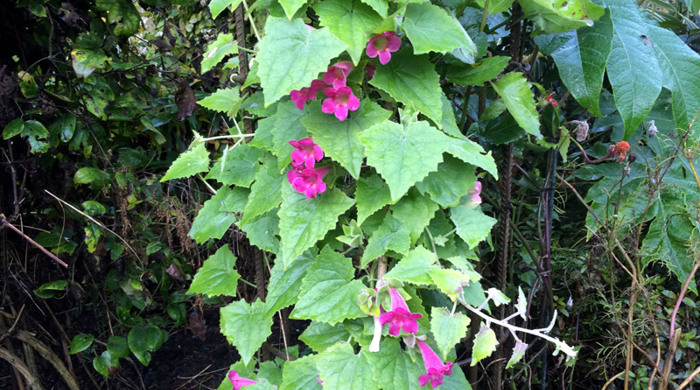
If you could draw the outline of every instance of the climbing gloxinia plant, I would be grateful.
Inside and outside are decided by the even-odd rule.
[[[482,209],[482,189],[499,177],[494,160],[475,139],[504,143],[520,138],[539,140],[543,129],[538,109],[556,117],[562,105],[529,80],[508,57],[486,52],[499,38],[483,33],[488,18],[479,15],[506,12],[511,4],[507,2],[486,10],[462,6],[450,10],[429,2],[325,0],[312,3],[284,1],[256,16],[266,17],[253,55],[257,69],[247,77],[248,95],[217,91],[204,107],[227,113],[234,123],[228,135],[200,137],[173,164],[165,178],[176,179],[203,173],[216,194],[202,206],[189,233],[198,243],[220,238],[232,227],[245,233],[250,243],[265,251],[270,271],[265,300],[236,300],[221,309],[221,331],[242,357],[231,369],[260,386],[289,389],[340,388],[386,389],[431,387],[470,388],[461,366],[456,364],[456,347],[465,336],[474,339],[470,365],[475,365],[492,354],[499,343],[495,329],[507,329],[515,344],[507,367],[519,363],[532,337],[544,339],[569,358],[577,354],[571,346],[551,335],[554,326],[538,329],[513,324],[516,318],[528,322],[528,305],[522,290],[506,318],[495,317],[489,309],[511,301],[498,289],[484,289],[474,266],[496,220]],[[624,0],[604,0],[606,9],[587,0],[563,8],[526,0],[518,2],[534,27],[541,50],[560,62],[563,53],[590,43],[581,37],[611,37],[599,46],[606,55],[624,59],[625,53],[611,51],[613,34],[625,34],[624,15],[639,15],[635,3]],[[600,71],[586,68],[583,80],[563,76],[577,102],[598,115],[603,69],[607,69],[623,124],[621,135],[627,140],[634,132],[648,103],[624,101],[621,64],[596,57]],[[190,293],[235,296],[239,275],[234,254],[225,245],[205,262],[191,284]],[[309,350],[302,354],[285,340],[282,362],[258,362],[256,353],[270,334],[274,315],[291,306],[290,318],[309,321],[299,339]],[[487,89],[489,107],[472,113],[467,93],[473,89]],[[215,151],[216,161],[210,168],[208,142],[225,138],[235,140]],[[680,123],[689,124],[688,110],[674,95],[674,115]],[[243,133],[238,120],[258,117],[255,132]],[[614,148],[618,161],[626,160],[630,144],[621,140]],[[660,27],[651,28],[658,37],[668,38]],[[473,334],[468,327],[475,318],[480,321]]]

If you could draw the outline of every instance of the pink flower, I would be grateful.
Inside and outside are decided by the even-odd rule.
[[[291,183],[293,188],[297,191],[304,194],[308,198],[315,198],[318,194],[322,193],[327,189],[326,185],[322,180],[325,175],[330,171],[330,167],[321,167],[323,168],[311,169],[308,168],[300,170],[290,170],[287,174],[289,183]]]
[[[401,40],[394,31],[386,31],[369,39],[366,50],[368,57],[373,58],[379,56],[379,60],[382,65],[387,64],[391,58],[391,52],[395,52],[400,48]]]
[[[324,157],[324,153],[320,147],[314,143],[313,139],[309,138],[304,138],[297,141],[289,141],[289,144],[296,149],[291,153],[292,164],[295,169],[299,170],[305,168],[314,168],[315,162],[320,160]]]
[[[451,376],[453,363],[451,361],[444,364],[436,354],[426,343],[421,340],[417,340],[423,359],[426,370],[426,373],[418,377],[420,386],[425,386],[429,381],[433,388],[435,388],[443,383],[443,375]]]
[[[236,370],[231,370],[228,374],[228,378],[231,382],[233,385],[233,390],[240,390],[242,387],[251,385],[253,384],[257,384],[257,382],[247,378],[243,378],[239,376],[239,375]]]
[[[470,199],[471,204],[476,205],[478,205],[482,203],[482,198],[481,200],[480,194],[482,187],[481,183],[477,180],[474,184],[474,189],[472,190],[468,190],[467,193],[471,195],[472,195]]]
[[[321,385],[322,387],[323,383],[322,380],[318,377],[316,379],[320,386]]]
[[[350,62],[344,61],[346,62],[339,62],[329,67],[323,75],[323,81],[328,84],[333,86],[333,88],[338,88],[346,86],[346,81],[348,74],[353,70],[353,64]]]
[[[317,93],[327,86],[327,84],[320,80],[313,80],[310,87],[305,87],[300,90],[292,90],[290,93],[290,97],[292,101],[296,103],[295,105],[298,109],[303,110],[304,106],[307,101],[312,100],[316,98]]]
[[[416,319],[422,318],[422,315],[418,313],[411,313],[409,310],[405,301],[401,295],[395,288],[391,287],[389,291],[391,298],[391,310],[380,315],[381,326],[390,323],[389,330],[389,335],[398,336],[402,328],[405,333],[417,334],[418,326]]]
[[[329,114],[334,113],[337,118],[341,121],[343,121],[347,118],[348,110],[353,111],[357,110],[360,106],[360,102],[349,87],[345,86],[336,89],[332,88],[327,88],[323,91],[328,98],[323,101],[322,106],[322,112]]]

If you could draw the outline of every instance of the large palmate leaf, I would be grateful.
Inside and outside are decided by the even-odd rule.
[[[585,108],[598,117],[602,116],[599,107],[599,97],[601,92],[605,67],[612,48],[612,40],[613,30],[610,18],[608,14],[598,20],[593,27],[586,27],[560,34],[544,35],[535,37],[535,41],[544,53],[552,56],[556,64],[562,81],[567,87],[575,99]]]
[[[391,202],[391,196],[389,188],[385,182],[375,173],[369,176],[360,178],[357,183],[356,196],[358,214],[357,221],[361,225],[365,219],[383,207]]]
[[[377,68],[374,76],[370,83],[386,92],[398,101],[407,105],[411,105],[437,123],[441,123],[442,112],[441,91],[439,83],[439,77],[427,55],[415,56],[410,49],[404,49],[392,54],[391,62]]]
[[[625,131],[624,139],[631,137],[651,110],[661,90],[663,73],[659,66],[654,47],[646,44],[643,37],[651,34],[650,27],[646,23],[634,1],[630,0],[605,0],[604,2],[610,11],[613,27],[612,50],[607,65],[608,77],[613,88],[616,107],[622,117]]]
[[[347,344],[338,344],[317,356],[316,363],[324,388],[334,389],[355,390],[366,390],[379,388],[374,381],[372,368],[364,353],[355,354],[351,345]]]
[[[390,390],[419,390],[424,388],[419,385],[417,378],[423,374],[424,369],[419,362],[414,362],[408,353],[402,350],[399,340],[385,336],[380,343],[380,353],[364,353],[367,359],[373,368],[373,375],[374,379],[379,385],[381,389]]]
[[[349,340],[350,334],[343,323],[338,323],[334,325],[317,321],[312,321],[310,324],[298,338],[315,351],[321,352],[330,347],[338,342]]]
[[[250,361],[255,353],[272,332],[271,328],[272,324],[272,315],[265,315],[265,303],[258,300],[250,304],[241,299],[221,308],[220,312],[221,318],[221,331],[230,343],[237,348],[243,362],[247,365]]]
[[[487,237],[491,229],[497,221],[493,218],[483,214],[480,208],[473,208],[463,205],[458,205],[450,209],[451,218],[454,223],[457,230],[457,235],[461,238],[468,244],[470,249],[474,248],[483,240]]]
[[[284,264],[279,262],[274,265],[270,273],[270,280],[265,304],[266,304],[265,315],[273,315],[275,312],[293,304],[296,302],[301,288],[303,278],[306,274],[307,269],[311,266],[315,258],[309,252],[301,256],[286,269],[284,269]]]
[[[603,8],[588,0],[573,1],[561,0],[527,0],[519,2],[523,10],[523,14],[531,20],[532,20],[536,28],[546,33],[559,32],[564,32],[585,26],[592,26],[594,21],[601,17],[604,12]]]
[[[328,323],[332,325],[341,321],[365,316],[357,302],[357,298],[365,286],[360,280],[354,279],[354,269],[351,258],[347,258],[326,246],[316,258],[304,277],[300,293],[294,309],[289,318],[300,319],[310,319]]]
[[[467,191],[474,188],[475,179],[475,167],[451,156],[446,156],[444,162],[438,166],[438,170],[429,174],[423,181],[419,182],[416,186],[420,191],[429,194],[432,200],[443,207],[449,207],[457,205],[462,197],[467,195]]]
[[[449,352],[461,339],[466,336],[467,328],[471,320],[464,314],[459,312],[451,313],[449,309],[445,308],[432,308],[431,313],[431,331],[435,337],[438,347],[442,354],[442,358],[446,359]]]
[[[399,220],[391,215],[387,215],[382,223],[372,234],[369,238],[361,259],[360,263],[363,268],[370,262],[390,250],[399,253],[404,253],[409,249],[411,242],[410,232],[408,227],[403,225]]]
[[[169,180],[192,176],[198,173],[204,172],[209,169],[209,155],[203,142],[195,141],[186,152],[182,153],[172,164],[166,173],[160,181],[163,182]]]
[[[460,137],[452,140],[452,145],[448,148],[448,153],[449,153],[463,161],[480,168],[491,174],[496,179],[498,179],[498,170],[491,152],[485,153],[483,147],[475,142],[470,140],[465,137]]]
[[[187,292],[192,294],[196,293],[205,294],[209,296],[225,295],[232,296],[236,296],[237,283],[240,275],[235,269],[236,258],[227,246],[219,248],[216,253],[210,256],[196,274]]]
[[[294,261],[306,250],[311,247],[336,225],[338,217],[353,205],[354,201],[346,196],[340,191],[336,189],[329,190],[312,199],[308,199],[302,194],[295,191],[289,186],[283,186],[283,202],[279,214],[280,219],[281,251],[281,259],[287,268]]]
[[[310,86],[312,80],[316,79],[319,73],[325,71],[331,59],[339,55],[347,47],[344,43],[334,36],[326,29],[310,29],[304,23],[302,19],[295,19],[291,21],[281,18],[269,17],[266,24],[264,37],[259,44],[260,51],[257,57],[258,73],[263,88],[266,107],[294,89],[299,89]]]
[[[262,159],[263,163],[258,170],[255,176],[255,181],[251,187],[251,191],[241,219],[241,223],[245,224],[254,218],[279,206],[282,201],[282,195],[281,188],[286,181],[286,177],[278,171],[275,158],[267,154]]]
[[[383,18],[378,14],[369,6],[357,0],[328,0],[317,4],[314,8],[318,14],[322,25],[327,27],[338,38],[349,46],[347,50],[355,65],[359,63],[360,59],[370,37],[370,33],[382,22]]]
[[[385,279],[393,279],[414,284],[425,285],[431,284],[432,280],[428,274],[429,271],[436,268],[434,264],[437,262],[437,256],[432,252],[421,246],[418,246],[406,254],[406,256],[385,275]]]
[[[460,66],[452,68],[448,68],[448,72],[446,76],[449,81],[459,84],[466,85],[481,85],[486,82],[497,78],[499,74],[503,71],[509,62],[511,58],[503,56],[486,57],[480,63],[472,65]]]
[[[442,153],[446,151],[451,144],[451,138],[434,128],[424,121],[412,122],[405,127],[394,122],[385,121],[359,134],[362,143],[365,147],[368,163],[373,166],[387,183],[391,193],[392,200],[396,201],[407,192],[410,187],[436,169],[443,158]]]
[[[402,26],[411,42],[415,54],[424,54],[432,51],[444,53],[461,48],[473,58],[476,54],[476,46],[457,19],[438,6],[427,3],[408,4]]]
[[[314,140],[323,150],[325,154],[342,165],[354,178],[358,178],[364,157],[364,148],[358,136],[360,132],[388,119],[391,113],[368,100],[362,100],[360,108],[356,111],[351,113],[345,121],[338,121],[335,116],[326,114],[321,111],[320,103],[311,105],[309,115],[301,118],[301,122],[312,135]]]
[[[308,355],[296,360],[286,362],[283,367],[283,378],[280,390],[320,390],[323,388],[317,379],[319,375],[315,362],[317,355]]]
[[[208,96],[198,102],[198,104],[211,110],[224,113],[231,117],[235,117],[239,106],[242,101],[241,96],[240,98],[238,87],[234,88],[220,89]]]
[[[282,6],[288,19],[292,19],[298,9],[305,5],[307,0],[279,0],[279,2]]]
[[[500,96],[503,100],[509,112],[513,117],[521,128],[527,132],[537,136],[541,136],[539,128],[539,118],[535,106],[534,98],[530,84],[524,77],[522,73],[513,72],[505,75],[495,82],[491,83],[494,89]]]
[[[410,232],[411,243],[415,242],[427,226],[440,206],[437,204],[426,195],[421,194],[418,190],[412,189],[394,205],[392,205],[390,209],[394,218],[399,221],[400,225]]]
[[[214,179],[225,185],[233,185],[245,187],[249,187],[255,178],[258,171],[261,167],[258,161],[262,158],[263,152],[259,149],[252,147],[248,144],[240,144],[231,150],[227,148],[206,175],[205,179]]]

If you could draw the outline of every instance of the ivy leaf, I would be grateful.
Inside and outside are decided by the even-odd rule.
[[[241,96],[240,98],[238,87],[232,88],[220,89],[198,102],[198,104],[208,109],[219,112],[225,113],[232,118],[236,116],[239,107],[242,101]]]
[[[367,218],[375,212],[391,202],[391,196],[389,188],[383,180],[377,174],[373,174],[366,178],[363,177],[358,180],[355,196],[356,195],[358,215],[357,220],[358,224],[362,224]]]
[[[205,172],[209,169],[209,155],[203,142],[195,141],[186,152],[182,153],[172,164],[166,173],[160,181],[161,182],[169,180],[187,177],[194,175],[198,173]]]
[[[301,118],[301,122],[312,135],[315,143],[321,147],[325,154],[342,165],[354,178],[358,179],[364,156],[364,148],[358,136],[360,132],[388,119],[391,113],[367,99],[363,99],[360,108],[356,111],[351,113],[345,121],[339,121],[334,116],[323,113],[320,108],[320,102],[311,106],[309,115]]]
[[[530,84],[524,77],[522,73],[514,72],[505,75],[495,82],[491,82],[494,89],[500,96],[503,100],[509,112],[514,118],[520,127],[527,132],[541,138],[539,119],[535,106],[533,94],[530,88]]]
[[[347,319],[365,317],[358,304],[357,297],[365,287],[361,280],[354,279],[354,268],[352,264],[352,259],[348,258],[326,246],[317,257],[315,261],[308,270],[302,284],[301,291],[294,309],[289,317],[295,319],[310,319],[328,323],[332,325]]]
[[[620,1],[603,1],[610,11],[613,27],[612,51],[607,63],[607,69],[608,77],[613,88],[616,107],[622,117],[625,131],[623,138],[628,139],[636,130],[651,110],[661,90],[663,73],[656,58],[655,45],[646,45],[642,35],[650,35],[649,27],[642,16],[639,9],[633,1],[622,0]]]
[[[608,14],[595,23],[594,27],[585,27],[562,34],[542,35],[535,37],[535,41],[544,53],[552,56],[556,64],[561,79],[576,100],[585,108],[598,117],[602,117],[599,107],[599,98],[602,87],[605,67],[612,48],[612,38],[613,32],[611,19]]]
[[[425,121],[412,122],[406,127],[390,121],[385,121],[359,134],[362,143],[365,147],[368,163],[376,169],[389,186],[392,200],[396,201],[407,192],[409,188],[433,171],[437,169],[438,164],[442,161],[442,153],[446,151],[451,144],[451,138],[432,127]]]
[[[266,339],[272,334],[272,315],[265,315],[265,303],[258,300],[250,304],[241,299],[221,308],[220,312],[221,322],[221,331],[232,345],[236,347],[244,364],[248,365],[255,353]]]
[[[411,242],[409,230],[397,219],[391,215],[387,215],[382,223],[372,234],[368,240],[368,243],[363,253],[360,263],[361,267],[365,267],[370,262],[390,250],[400,253],[404,253],[409,249]]]
[[[203,56],[201,63],[201,73],[208,72],[210,69],[218,64],[228,55],[237,53],[237,44],[232,33],[222,33],[218,35],[216,40],[208,44],[207,49]]]
[[[310,325],[306,329],[298,338],[315,351],[320,352],[325,350],[338,342],[349,340],[350,334],[342,323],[332,325],[325,323],[316,321],[312,321]]]
[[[277,157],[279,170],[284,169],[291,161],[291,153],[294,149],[288,142],[292,140],[297,140],[308,137],[308,132],[300,120],[308,114],[310,110],[310,105],[303,111],[296,108],[293,102],[289,101],[285,102],[278,104],[277,112],[274,116],[275,120],[272,130],[273,134],[272,138],[273,142],[272,149],[273,154]]]
[[[451,219],[455,225],[458,236],[464,240],[468,244],[470,249],[475,248],[480,242],[486,238],[497,221],[493,218],[486,215],[478,208],[472,208],[462,205],[458,205],[450,209]]]
[[[426,2],[418,4],[409,4],[406,8],[402,26],[411,42],[415,54],[424,54],[432,51],[444,53],[457,49],[463,49],[473,58],[476,54],[476,46],[462,26],[454,17],[438,6]]]
[[[428,285],[433,283],[428,273],[430,270],[435,268],[434,264],[437,262],[437,256],[432,252],[422,246],[418,246],[405,255],[385,276],[386,279],[392,279],[405,282],[422,285]]]
[[[423,374],[423,368],[419,362],[413,361],[408,353],[402,350],[400,343],[397,338],[385,337],[381,340],[379,353],[364,353],[373,370],[373,378],[378,384],[379,388],[386,390],[419,390],[424,388],[419,385],[417,378]]]
[[[411,241],[413,244],[419,238],[440,206],[427,196],[422,195],[418,190],[411,190],[395,204],[391,206],[392,215],[399,221],[400,225],[404,226],[410,233]]]
[[[357,390],[361,390],[374,389],[379,388],[373,379],[373,370],[364,353],[354,354],[353,347],[349,344],[338,344],[318,355],[316,359],[316,365],[319,371],[321,380],[324,388],[334,389]]]
[[[395,99],[407,105],[413,104],[415,108],[437,123],[441,123],[442,112],[441,91],[439,83],[440,79],[427,55],[416,56],[407,48],[392,54],[392,60],[385,65],[378,67],[370,84],[385,91]]]
[[[140,20],[140,16],[139,13],[134,6],[132,0],[97,0],[95,4],[98,10],[102,11],[106,11],[108,20],[111,23],[117,23],[113,33],[118,36],[129,36],[138,32]]]
[[[282,194],[281,189],[283,184],[286,180],[285,175],[281,174],[276,167],[276,159],[267,153],[262,160],[262,165],[255,176],[255,181],[251,188],[251,193],[245,206],[241,220],[241,224],[246,224],[254,218],[279,206],[282,201]]]
[[[329,190],[312,199],[308,199],[302,194],[295,191],[289,186],[285,186],[282,205],[278,214],[280,218],[281,252],[281,258],[286,268],[290,266],[304,251],[311,247],[330,230],[335,227],[339,216],[352,206],[354,202],[337,189]]]
[[[241,0],[213,0],[208,4],[211,13],[212,19],[216,19],[217,16],[227,8],[234,9],[240,4]]]
[[[291,21],[275,17],[269,17],[266,24],[264,37],[259,44],[259,53],[257,57],[258,71],[265,98],[265,106],[268,106],[294,89],[310,86],[312,80],[316,79],[319,73],[325,71],[331,59],[339,55],[347,47],[344,43],[334,36],[326,29],[310,30],[301,19],[295,19]]]
[[[475,366],[479,361],[491,355],[496,349],[498,342],[494,331],[482,324],[479,331],[475,336],[473,344],[472,359],[471,366]]]
[[[197,272],[187,292],[189,294],[201,293],[211,297],[219,295],[236,296],[237,282],[241,275],[235,270],[236,258],[226,245],[220,248],[204,262],[202,267]]]
[[[295,14],[302,6],[306,4],[307,0],[279,0],[280,4],[284,10],[287,17],[290,21]]]
[[[603,8],[588,0],[577,1],[555,0],[534,0],[521,3],[524,15],[533,22],[536,28],[546,33],[561,32],[565,32],[585,26],[592,26],[594,21],[602,16],[604,12]]]
[[[430,323],[431,327],[431,331],[435,337],[436,342],[439,349],[442,353],[443,360],[447,359],[447,356],[452,348],[466,335],[467,327],[471,320],[463,313],[458,312],[451,314],[449,309],[440,307],[433,307],[431,311],[431,318]]]
[[[528,346],[529,345],[519,340],[516,340],[516,344],[513,350],[513,353],[511,357],[507,363],[506,368],[507,369],[522,359]]]
[[[233,223],[237,219],[233,213],[222,210],[222,205],[226,204],[227,197],[237,197],[236,193],[232,191],[230,187],[224,186],[218,190],[216,195],[204,203],[203,207],[199,211],[193,222],[188,235],[194,238],[196,242],[201,244],[210,238],[220,239]]]
[[[302,279],[316,258],[308,252],[301,256],[285,270],[283,262],[277,262],[271,269],[268,291],[265,304],[265,316],[271,316],[276,312],[295,303],[297,300],[302,284]]]
[[[358,0],[329,0],[317,4],[314,8],[318,14],[321,24],[326,27],[338,38],[345,43],[348,47],[347,51],[356,66],[359,63],[360,59],[370,37],[370,33],[383,22],[383,18],[379,15],[370,7],[362,3]]]
[[[293,361],[289,361],[285,362],[283,369],[281,390],[321,390],[322,386],[318,383],[317,379],[319,375],[318,370],[315,363],[317,355],[308,355]]]
[[[262,157],[263,154],[261,150],[250,146],[249,144],[241,144],[232,149],[226,149],[222,155],[213,166],[205,178],[208,179],[214,179],[225,185],[234,185],[244,187],[250,187],[257,173],[261,166],[258,162]]]
[[[462,197],[467,195],[467,191],[474,188],[475,176],[475,168],[471,165],[451,156],[446,156],[444,162],[439,165],[437,171],[431,173],[424,179],[415,186],[423,193],[428,193],[433,201],[444,207],[451,207],[457,205]]]

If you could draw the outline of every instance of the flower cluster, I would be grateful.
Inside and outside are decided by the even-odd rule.
[[[290,91],[290,97],[297,108],[303,110],[306,102],[316,99],[318,92],[322,91],[326,97],[322,104],[322,112],[329,114],[334,114],[338,120],[343,121],[347,118],[349,111],[356,111],[360,105],[359,99],[347,84],[347,77],[353,69],[353,64],[347,60],[330,65],[320,79],[313,80],[310,86]],[[392,31],[388,31],[370,38],[366,50],[368,57],[373,58],[378,57],[381,64],[387,64],[391,58],[391,53],[397,51],[401,44],[401,39]],[[373,77],[375,68],[368,64],[365,70],[368,81]]]
[[[321,148],[313,142],[312,138],[305,138],[295,141],[288,142],[296,149],[291,154],[291,164],[293,168],[287,174],[288,181],[296,191],[302,193],[308,198],[314,198],[327,189],[326,185],[322,179],[330,171],[330,167],[323,167],[315,168],[315,163],[323,158],[324,154]]]
[[[627,157],[627,153],[630,149],[629,143],[625,141],[621,141],[615,144],[610,145],[608,152],[608,156],[614,159],[619,158],[619,162],[624,161]]]

